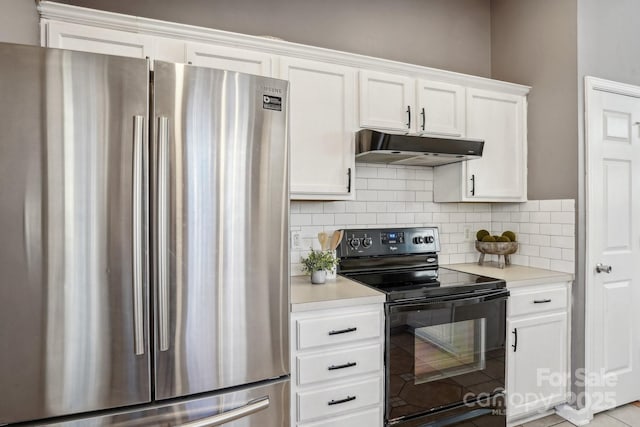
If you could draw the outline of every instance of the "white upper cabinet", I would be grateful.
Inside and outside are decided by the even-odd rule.
[[[326,63],[295,58],[280,57],[280,78],[290,81],[289,99],[290,159],[291,199],[328,199],[335,200],[352,198],[355,167],[354,146],[355,72],[353,68]]]
[[[182,63],[280,78],[290,80],[289,119],[291,148],[290,157],[290,186],[292,199],[327,200],[353,199],[355,178],[354,135],[359,128],[370,128],[384,131],[456,138],[479,138],[485,141],[483,158],[434,168],[434,202],[513,202],[526,201],[527,154],[526,115],[528,87],[489,79],[270,39],[82,8],[44,0],[38,3],[43,46]]]
[[[416,130],[418,133],[458,137],[463,137],[465,134],[465,88],[461,86],[447,83],[435,82],[421,79],[417,81],[417,112]]]
[[[239,72],[269,77],[273,77],[273,68],[274,56],[267,54],[261,52],[209,44],[191,42],[187,42],[185,48],[185,54],[186,60],[189,64]]]
[[[526,126],[526,97],[502,92],[468,88],[466,92],[466,137],[484,140],[483,158],[434,168],[434,201],[439,202],[473,201],[486,202],[515,202],[526,201],[527,155]]]
[[[398,75],[362,70],[359,74],[360,86],[360,127],[388,130],[411,131],[415,124],[415,83],[414,79]]]
[[[360,127],[423,134],[429,134],[454,137],[462,137],[465,133],[465,88],[459,85],[412,78],[401,75],[362,70],[359,77],[360,89]]]
[[[102,28],[70,23],[50,21],[43,26],[44,34],[43,45],[49,47],[96,53],[139,58],[147,58],[180,63],[185,62],[185,42],[176,39],[140,34],[132,32]]]
[[[141,58],[152,58],[154,48],[153,37],[136,33],[61,22],[47,22],[45,32],[45,46],[49,47],[121,56]]]

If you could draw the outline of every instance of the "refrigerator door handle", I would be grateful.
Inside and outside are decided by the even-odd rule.
[[[143,184],[144,180],[143,176],[144,170],[143,162],[144,126],[144,117],[137,114],[134,118],[133,143],[133,217],[132,221],[133,235],[132,241],[133,249],[133,285],[134,289],[133,296],[134,322],[134,348],[136,356],[145,354],[144,335],[143,278],[143,261],[142,257],[143,235],[142,219],[143,215]]]
[[[267,408],[271,404],[268,396],[263,397],[249,402],[246,405],[209,417],[183,424],[179,427],[212,427],[221,425],[239,419],[246,417],[252,414]]]
[[[167,351],[169,348],[169,303],[167,247],[168,243],[167,239],[168,231],[167,203],[168,181],[168,165],[169,121],[168,117],[159,117],[158,130],[158,147],[159,151],[158,162],[158,242],[157,251],[158,249],[158,300],[159,308],[158,312],[159,330],[159,347],[160,351]]]

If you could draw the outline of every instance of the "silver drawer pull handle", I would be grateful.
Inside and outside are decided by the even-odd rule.
[[[542,300],[534,300],[533,303],[536,304],[548,303],[552,301],[551,299],[544,299]]]
[[[351,327],[349,328],[348,328],[340,330],[333,330],[328,332],[328,335],[337,335],[346,333],[355,332],[357,329],[357,327]]]
[[[356,396],[347,396],[346,398],[338,400],[332,400],[328,402],[328,406],[340,404],[356,400]]]
[[[328,369],[329,371],[342,369],[356,366],[358,364],[355,362],[348,362],[348,363],[341,365],[332,365],[328,367]]]
[[[247,417],[252,414],[265,409],[269,407],[270,403],[269,397],[265,395],[265,397],[248,402],[246,405],[209,417],[183,424],[179,427],[210,427],[219,426],[241,418]]]

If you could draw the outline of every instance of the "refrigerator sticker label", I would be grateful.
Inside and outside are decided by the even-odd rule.
[[[263,95],[263,108],[271,110],[280,111],[282,110],[282,99],[283,98],[270,95]]]

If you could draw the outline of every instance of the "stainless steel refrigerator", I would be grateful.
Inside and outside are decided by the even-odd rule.
[[[288,289],[288,211],[287,82],[238,73],[162,62],[0,43],[0,349],[0,425],[28,421],[41,425],[90,426],[229,426],[260,427],[289,425]]]

